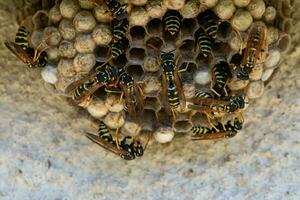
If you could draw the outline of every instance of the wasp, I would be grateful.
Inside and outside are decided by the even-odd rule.
[[[129,42],[127,38],[125,38],[123,39],[112,43],[111,48],[111,50],[112,58],[116,58],[123,54],[125,52],[129,45]]]
[[[175,35],[180,29],[182,18],[182,17],[177,11],[169,10],[165,15],[163,19],[164,27],[165,25],[165,30],[167,30],[171,35]]]
[[[124,68],[120,68],[122,69],[119,69],[119,82],[118,84],[121,89],[122,93],[123,95],[124,93],[125,101],[125,111],[126,111],[131,114],[136,114],[142,111],[143,107],[143,92],[141,88],[135,83],[131,75],[126,72]]]
[[[46,52],[44,51],[39,50],[38,48],[36,49],[29,46],[28,37],[29,33],[25,27],[21,25],[18,30],[15,37],[15,42],[5,41],[4,43],[7,48],[19,59],[26,64],[29,68],[38,67],[43,67],[47,64],[48,56]]]
[[[105,2],[107,5],[109,10],[114,16],[117,20],[122,20],[127,17],[128,13],[126,9],[127,8],[127,4],[123,4],[123,5],[116,0],[105,0]]]
[[[90,96],[94,93],[100,88],[104,86],[107,87],[111,85],[116,85],[118,80],[118,69],[115,67],[105,63],[105,64],[102,65],[106,67],[103,70],[102,67],[98,67],[98,71],[97,69],[96,72],[70,84],[66,89],[66,93],[70,93],[70,92],[74,91],[73,98],[73,99],[76,104],[80,104],[86,101],[90,100]]]
[[[255,22],[250,29],[248,36],[247,43],[246,47],[243,53],[243,56],[242,61],[239,67],[237,67],[238,71],[237,77],[242,80],[248,80],[249,78],[249,74],[255,66],[260,59],[261,63],[263,61],[266,54],[267,48],[267,28],[265,24],[261,22]]]
[[[218,97],[213,96],[211,93],[205,92],[200,92],[199,90],[198,94],[194,98],[190,99],[193,104],[189,104],[188,107],[189,108],[198,112],[204,113],[207,117],[209,124],[216,129],[219,129],[210,121],[213,119],[218,115],[218,116],[223,118],[225,114],[238,114],[238,115],[242,120],[243,118],[242,109],[244,109],[246,104],[245,97],[239,94],[226,97],[221,97],[221,99]]]
[[[112,23],[113,31],[113,42],[117,42],[122,40],[127,37],[126,36],[129,27],[129,23],[127,19],[123,19],[122,21],[115,20],[114,19]]]
[[[175,60],[175,54],[172,52],[175,50],[168,52],[162,52],[161,57],[161,65],[163,73],[162,76],[162,94],[163,98],[167,97],[168,98],[167,103],[168,101],[167,110],[170,108],[173,114],[173,120],[175,120],[175,110],[180,106],[182,111],[183,110],[185,109],[185,98],[184,94],[181,80],[179,76],[179,72],[180,72],[174,60]]]
[[[132,160],[136,158],[136,157],[140,157],[143,156],[147,146],[150,139],[151,134],[148,135],[148,139],[144,148],[140,140],[135,138],[136,137],[129,136],[123,137],[123,138],[120,142],[118,138],[114,139],[104,122],[101,121],[99,126],[98,135],[95,135],[90,133],[86,133],[86,135],[89,139],[97,144],[102,147],[126,160]]]
[[[224,124],[220,122],[214,127],[209,127],[193,126],[190,132],[191,132],[191,139],[194,140],[208,140],[212,139],[229,138],[234,137],[237,133],[238,131],[242,129],[243,125],[243,120],[242,120],[237,117],[235,117],[234,120],[230,120],[226,123]]]
[[[161,92],[163,100],[166,110],[171,110],[173,116],[173,120],[174,122],[176,118],[175,111],[180,105],[182,111],[183,110],[184,110],[186,106],[186,102],[182,84],[181,80],[179,76],[179,73],[187,70],[188,65],[184,68],[180,70],[178,68],[176,63],[178,62],[178,57],[176,62],[175,60],[175,55],[173,52],[177,49],[175,49],[168,52],[161,51],[160,60],[160,64],[163,72],[162,75],[162,88]],[[157,50],[157,48],[149,44],[147,45],[152,48]]]
[[[212,11],[211,10],[207,10],[203,12],[198,16],[199,23],[200,25],[203,29],[207,35],[214,39],[216,38],[220,22],[220,18]]]
[[[126,9],[127,9],[127,4],[123,4],[123,5],[116,0],[104,0],[104,1],[108,8],[109,12],[111,12],[117,20],[121,20],[120,21],[127,17],[128,13]],[[100,0],[87,0],[90,2],[96,5],[97,6],[101,6],[104,4],[98,1]]]
[[[195,35],[196,40],[199,47],[204,57],[209,57],[207,56],[212,55],[212,48],[213,42],[211,38],[206,33],[203,28],[200,27],[196,32]]]
[[[230,67],[228,63],[224,61],[221,61],[213,66],[212,71],[212,80],[211,89],[216,95],[220,97],[229,96],[230,89],[229,89],[227,85],[230,80],[232,79],[232,75]]]
[[[239,94],[230,96],[225,99],[217,99],[210,94],[211,93],[203,92],[198,92],[198,93],[197,97],[195,94],[195,98],[191,99],[191,101],[195,104],[190,104],[187,106],[191,109],[195,110],[199,110],[200,112],[207,111],[225,113],[235,113],[245,108],[246,101],[244,96]]]

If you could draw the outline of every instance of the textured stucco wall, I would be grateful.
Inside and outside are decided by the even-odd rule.
[[[51,94],[44,88],[39,69],[29,70],[21,63],[16,61],[14,57],[4,48],[2,41],[12,38],[17,27],[10,13],[0,10],[0,111],[0,199],[6,200],[11,199],[52,199],[147,199],[170,199],[174,200],[197,199],[294,199],[300,198],[300,133],[300,81],[299,77],[300,71],[300,47],[291,53],[272,82],[266,89],[264,97],[258,100],[249,107],[245,116],[246,122],[244,129],[235,137],[229,140],[197,142],[189,141],[183,137],[178,137],[169,145],[163,145],[152,143],[143,157],[134,161],[127,162],[105,151],[85,138],[83,131],[88,130],[93,130],[90,120],[84,111],[69,106],[65,99]]]

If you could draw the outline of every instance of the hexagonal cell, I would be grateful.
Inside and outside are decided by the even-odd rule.
[[[181,59],[185,61],[183,62],[191,62],[195,60],[197,55],[196,51],[193,51],[194,48],[195,50],[195,40],[184,40],[182,43],[182,44],[179,49],[181,57],[183,58]]]
[[[156,18],[154,19],[153,19],[150,21],[148,23],[146,27],[146,29],[149,35],[154,36],[160,36],[162,33],[163,28],[162,23],[162,21],[160,19]]]
[[[193,125],[189,120],[185,120],[187,121],[176,121],[173,125],[173,130],[178,133],[185,133],[189,132]]]
[[[136,47],[129,49],[129,51],[127,53],[128,60],[130,60],[130,64],[138,64],[142,65],[144,62],[144,58],[145,60],[146,54],[145,49],[141,48],[134,48]]]
[[[226,21],[224,21],[220,23],[219,26],[217,34],[217,39],[223,42],[226,42],[229,38],[233,30],[230,22]]]
[[[158,98],[159,97],[149,97],[149,96],[145,98],[144,103],[144,108],[150,110],[154,110],[152,111],[158,112],[161,108],[161,104]]]
[[[159,112],[157,112],[158,119],[159,125],[159,127],[163,127],[164,126],[168,127],[172,127],[172,118],[171,113],[167,112],[163,107],[160,111],[159,109]]]
[[[108,46],[97,46],[95,50],[96,60],[99,62],[103,62],[107,61],[108,57],[109,59],[110,51],[110,47]]]
[[[192,115],[191,120],[192,124],[196,126],[208,125],[206,124],[208,124],[206,115],[202,113],[196,112],[194,112],[196,113]]]
[[[183,62],[181,65],[180,63],[179,70],[185,70],[180,73],[180,75],[182,82],[187,83],[192,83],[193,81],[193,76],[195,73],[197,69],[197,64],[194,62]]]
[[[125,54],[123,54],[121,55],[115,59],[113,61],[113,65],[119,68],[126,66],[126,65],[128,61]]]
[[[157,116],[155,111],[154,110],[146,109],[144,110],[143,123],[144,121],[143,126],[143,130],[148,131],[154,131],[154,130],[157,126],[158,122],[157,121]]]
[[[34,26],[34,30],[41,30],[45,28],[50,25],[49,24],[50,20],[49,19],[48,12],[44,10],[40,10],[38,11],[33,15],[32,20]]]
[[[139,45],[143,45],[145,36],[146,35],[146,31],[145,31],[144,27],[140,26],[134,26],[130,28],[130,33],[131,45],[134,46]]]
[[[164,42],[160,37],[149,37],[151,38],[147,39],[146,44],[147,51],[157,51],[163,46]]]
[[[142,78],[143,73],[144,73],[143,69],[141,65],[129,65],[127,68],[127,72],[132,76],[135,82],[139,82]]]
[[[194,34],[198,28],[198,24],[196,20],[196,19],[191,18],[189,19],[185,19],[182,21],[181,30],[181,36],[182,40],[191,39],[189,40],[194,39]]]

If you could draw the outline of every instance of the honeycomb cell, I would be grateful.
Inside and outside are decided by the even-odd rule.
[[[113,37],[111,29],[108,25],[101,24],[101,25],[96,26],[93,31],[92,34],[93,39],[97,45],[109,45],[109,44],[112,40]]]
[[[175,134],[174,133],[174,132],[171,127],[161,127],[157,129],[154,134],[154,137],[157,142],[162,143],[162,144],[171,142],[173,139]]]
[[[76,35],[76,31],[74,26],[72,20],[67,19],[63,19],[60,23],[59,26],[59,30],[62,36],[65,40],[72,40],[74,39]]]
[[[88,111],[91,115],[97,119],[102,119],[108,112],[108,110],[106,106],[105,105],[104,101],[100,100],[93,100],[87,108]]]
[[[77,52],[75,48],[74,49],[74,45],[73,43],[69,41],[64,40],[60,43],[59,48],[59,50],[62,57],[68,58],[72,58],[75,57],[75,56]]]
[[[167,9],[165,5],[161,3],[161,0],[148,0],[147,4],[146,5],[146,9],[148,13],[151,18],[159,18],[163,16],[167,10]]]
[[[227,42],[230,38],[231,34],[233,31],[232,27],[230,23],[231,22],[225,21],[224,21],[220,23],[219,28],[217,34],[217,39],[223,42]]]
[[[77,32],[91,32],[96,25],[96,21],[94,17],[91,12],[85,10],[77,13],[73,21],[74,26]]]
[[[157,122],[157,118],[156,113],[154,110],[149,109],[145,109],[144,112],[144,117],[143,115],[144,121],[143,126],[143,130],[148,131],[153,131],[155,127]]]
[[[216,14],[219,18],[223,20],[227,20],[231,18],[235,12],[236,10],[236,9],[232,1],[233,0],[221,0],[223,1],[219,1],[219,2],[214,8],[214,10]]]
[[[34,30],[41,30],[47,27],[48,26],[50,21],[48,12],[47,12],[43,10],[40,10],[36,12],[32,17],[32,22],[34,26]]]
[[[149,52],[148,50],[148,55],[145,60],[143,67],[144,71],[147,72],[156,72],[160,70],[161,69],[160,65],[158,61],[159,61],[159,54],[157,53],[155,53],[150,56],[149,57]]]
[[[200,12],[204,10],[204,5],[202,9],[201,8],[201,3],[200,5],[199,0],[189,0],[191,1],[187,1],[185,5],[179,10],[181,14],[184,18],[192,18],[196,17],[199,13]]]
[[[80,7],[77,1],[71,0],[62,0],[61,4],[60,5],[60,11],[63,17],[66,18],[70,19],[75,17],[76,13],[80,10]]]
[[[130,61],[130,64],[138,64],[143,65],[145,57],[146,57],[146,54],[145,49],[141,48],[131,48],[128,53],[128,56],[127,56]]]
[[[105,101],[105,105],[110,112],[120,112],[124,109],[124,105],[122,100],[120,98],[120,94],[116,94],[110,93],[107,95],[107,97]]]
[[[145,98],[144,103],[144,109],[153,110],[155,112],[157,112],[161,110],[161,105],[160,101],[157,96],[149,97],[149,96]]]
[[[126,66],[126,65],[128,61],[125,54],[122,54],[122,55],[113,60],[113,65],[119,68],[121,68],[125,66]]]
[[[96,45],[92,38],[93,37],[89,34],[80,34],[76,36],[74,45],[77,51],[81,53],[92,53],[96,47]]]
[[[141,80],[142,78],[143,73],[144,73],[143,69],[141,65],[129,65],[127,68],[127,72],[132,76],[135,82],[137,82]]]
[[[150,50],[148,51],[152,51],[152,50],[156,51],[160,49],[163,45],[164,44],[163,40],[159,37],[149,37],[151,38],[147,39],[146,44],[146,48]]]
[[[159,37],[162,33],[163,28],[162,23],[163,22],[159,19],[155,18],[148,22],[147,26],[146,27],[147,31],[150,36]]]
[[[56,5],[50,9],[49,13],[49,17],[52,23],[57,24],[62,18],[62,16],[60,12],[59,7],[60,6]]]
[[[184,5],[185,4],[185,0],[163,0],[163,2],[166,6],[168,9],[177,10],[181,9]]]
[[[143,90],[145,96],[152,96],[158,94],[161,89],[161,81],[159,77],[160,76],[150,74],[146,74],[143,78],[142,90]]]
[[[187,83],[192,83],[193,81],[193,73],[194,75],[197,69],[197,66],[195,62],[182,62],[184,63],[180,64],[179,71],[182,70],[182,72],[180,72],[180,75],[182,82]]]
[[[124,124],[125,122],[124,115],[123,117],[122,113],[109,112],[105,117],[103,121],[107,126],[108,128],[113,129],[121,128]]]
[[[185,40],[182,42],[182,46],[179,48],[181,57],[182,57],[183,62],[192,62],[196,59],[197,55],[197,52],[196,51],[192,51],[190,50],[195,48],[195,41],[193,40]]]
[[[141,45],[141,47],[144,43],[144,39],[146,34],[144,27],[140,26],[134,26],[130,28],[130,35],[131,45],[134,46]]]
[[[102,4],[98,6],[95,8],[94,9],[94,13],[93,11],[94,16],[98,22],[103,23],[108,23],[112,21],[113,20],[113,16],[112,16],[111,12],[107,12],[108,8],[106,4],[104,3],[102,3]]]
[[[183,121],[176,121],[173,126],[173,128],[174,132],[179,133],[186,133],[191,129],[193,125],[192,124],[189,120],[185,120]]]
[[[78,53],[74,59],[74,68],[77,73],[87,73],[94,67],[96,63],[96,59],[94,54],[90,53]]]
[[[96,60],[100,62],[100,61],[104,62],[107,61],[110,55],[110,47],[108,46],[97,46],[95,50]]]
[[[128,17],[129,21],[131,22],[130,24],[134,26],[135,25],[141,26],[145,26],[148,22],[150,19],[150,18],[146,10],[144,9],[146,8],[140,7],[134,7],[131,12],[129,16]]]
[[[188,40],[186,39],[193,40],[194,38],[194,34],[198,28],[198,24],[196,20],[197,19],[192,18],[190,19],[184,19],[181,26],[181,31],[182,37],[181,35],[181,40]]]

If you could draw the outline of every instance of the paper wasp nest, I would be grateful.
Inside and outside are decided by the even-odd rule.
[[[240,32],[244,40],[243,44],[231,29],[220,26],[220,32],[218,36],[222,43],[214,52],[216,59],[222,57],[226,60],[239,50],[241,46],[245,47],[248,30],[252,23],[256,21],[262,21],[268,26],[268,42],[269,51],[264,63],[257,65],[250,75],[250,79],[245,81],[234,79],[229,83],[230,90],[243,92],[250,101],[262,96],[266,84],[280,63],[284,54],[289,48],[294,32],[299,26],[294,19],[299,18],[298,12],[294,8],[297,1],[287,0],[254,0],[248,1],[240,0],[129,0],[121,2],[128,3],[128,10],[129,30],[127,36],[129,43],[129,47],[124,54],[111,62],[118,67],[127,66],[128,72],[134,78],[135,82],[139,82],[145,95],[144,104],[144,119],[142,129],[146,131],[156,131],[156,129],[164,129],[172,127],[174,132],[186,133],[190,130],[193,124],[198,124],[206,118],[189,110],[179,114],[175,123],[168,123],[169,116],[166,116],[162,100],[159,94],[161,90],[161,68],[157,61],[161,53],[150,47],[151,45],[166,52],[177,47],[175,55],[179,57],[178,65],[180,69],[188,64],[187,71],[181,74],[185,96],[193,96],[195,89],[210,89],[212,59],[204,59],[198,48],[195,49],[195,32],[200,28],[196,17],[207,9],[212,10],[225,25],[229,22],[233,28]],[[66,87],[73,82],[85,76],[95,65],[97,61],[106,61],[111,57],[110,49],[113,36],[110,24],[113,18],[104,2],[97,7],[87,0],[37,1],[27,1],[23,8],[31,8],[25,15],[33,14],[32,21],[34,29],[30,40],[33,45],[38,45],[42,38],[47,37],[49,64],[42,72],[43,79],[52,85],[54,90],[58,93],[64,94]],[[84,106],[92,116],[107,123],[108,127],[114,129],[122,127],[128,122],[124,114],[123,105],[116,100],[118,95],[105,95],[104,89],[100,89],[94,96],[92,101]],[[174,37],[164,31],[163,18],[170,10],[182,16],[182,23],[179,33]],[[156,136],[164,141],[174,136]],[[162,123],[157,127],[155,120],[157,115]]]

